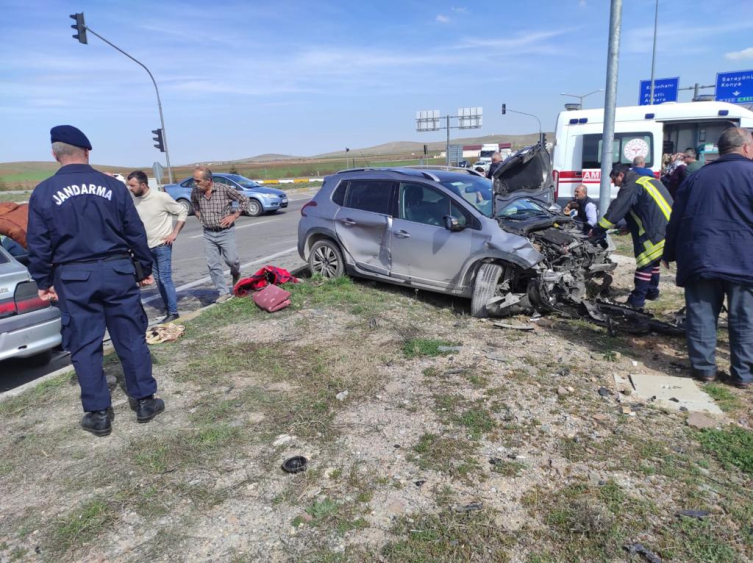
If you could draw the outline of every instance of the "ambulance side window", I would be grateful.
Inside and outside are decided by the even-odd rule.
[[[633,132],[629,133],[615,133],[613,148],[612,165],[620,163],[631,165],[634,157],[638,156],[644,156],[646,162],[645,166],[650,169],[653,165],[653,135],[648,132]],[[602,134],[588,134],[583,136],[582,169],[601,169]]]

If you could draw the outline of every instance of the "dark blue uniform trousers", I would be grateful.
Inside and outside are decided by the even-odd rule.
[[[71,264],[58,266],[55,271],[54,286],[59,298],[63,327],[62,332],[64,348],[69,351],[79,380],[83,409],[87,412],[108,409],[112,403],[103,367],[103,338],[107,327],[123,368],[128,395],[136,399],[144,398],[155,393],[157,386],[152,374],[152,361],[145,339],[148,321],[140,301],[140,292],[137,285],[134,267],[130,259]]]
[[[717,323],[725,295],[727,299],[731,368],[731,375],[734,380],[742,382],[753,382],[753,286],[718,279],[700,279],[687,282],[685,287],[687,335],[688,350],[692,368],[703,376],[714,376],[716,372],[715,350],[717,339]]]

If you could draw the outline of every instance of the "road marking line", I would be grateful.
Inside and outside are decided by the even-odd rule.
[[[247,224],[239,226],[235,226],[236,230],[255,226],[274,221],[278,220],[280,219],[268,219],[270,220],[266,220],[255,223]],[[200,238],[204,237],[203,236],[203,233],[201,234],[188,237],[191,239]]]
[[[241,270],[250,266],[265,262],[284,255],[297,251],[297,245],[288,249],[262,258],[240,265]],[[211,276],[207,276],[198,280],[176,287],[176,292],[179,292],[199,286],[211,281]],[[148,303],[162,298],[158,292],[157,294],[142,300],[142,303]],[[224,275],[229,275],[229,270],[224,271]]]

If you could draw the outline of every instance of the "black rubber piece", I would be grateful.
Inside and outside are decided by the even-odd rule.
[[[295,456],[286,460],[282,465],[282,469],[287,473],[293,474],[305,471],[307,467],[307,459],[302,456]]]

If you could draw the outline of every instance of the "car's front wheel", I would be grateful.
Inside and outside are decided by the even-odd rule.
[[[480,318],[485,318],[489,316],[489,312],[487,308],[488,301],[494,297],[501,277],[504,271],[503,265],[491,263],[485,263],[480,266],[475,278],[472,298],[471,303],[471,312],[473,317]]]
[[[258,216],[262,213],[263,209],[259,201],[249,198],[248,211],[247,215],[254,217]]]
[[[193,209],[191,203],[187,200],[185,199],[181,199],[177,202],[181,205],[188,215],[193,215]]]
[[[314,244],[309,255],[308,262],[312,275],[320,275],[326,278],[334,278],[341,277],[344,273],[344,262],[342,254],[337,244],[330,240],[320,240]]]

